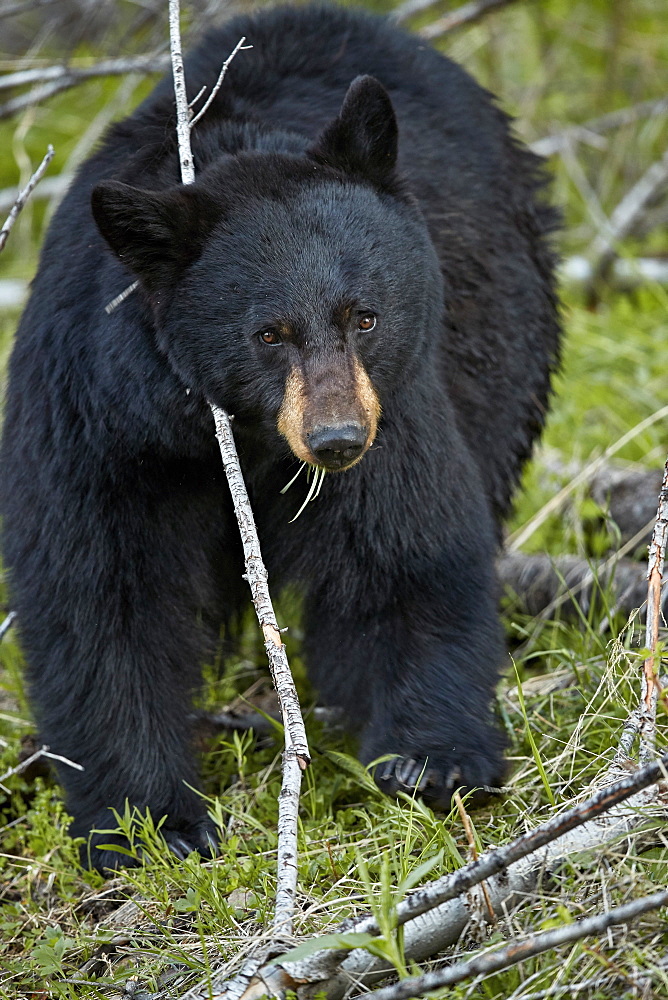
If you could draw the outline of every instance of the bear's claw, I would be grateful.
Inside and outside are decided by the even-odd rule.
[[[472,801],[474,805],[480,805],[492,794],[498,794],[503,790],[498,786],[467,784],[459,767],[451,767],[446,774],[436,768],[430,768],[427,761],[410,757],[396,756],[375,768],[374,777],[376,783],[383,792],[389,795],[397,795],[400,791],[409,794],[417,793],[428,805],[437,810],[449,810],[453,793],[458,787],[466,791],[473,789]]]

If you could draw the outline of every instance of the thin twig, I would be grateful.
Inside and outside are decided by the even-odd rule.
[[[190,122],[191,130],[206,112],[214,99],[220,88],[229,67],[232,61],[239,51],[251,49],[252,45],[243,45],[246,40],[244,35],[240,40],[223,64],[219,76],[209,97],[201,109]]]
[[[659,499],[655,525],[649,550],[647,579],[648,587],[645,645],[650,652],[643,665],[642,686],[640,704],[641,721],[640,732],[640,762],[650,759],[654,750],[656,731],[656,712],[659,690],[657,652],[659,628],[661,613],[661,594],[665,555],[668,542],[668,459],[665,465],[664,474]]]
[[[511,967],[521,961],[585,937],[604,933],[610,927],[625,924],[643,914],[668,905],[668,890],[664,890],[614,908],[606,912],[587,918],[535,935],[531,935],[520,941],[514,941],[505,947],[491,952],[487,952],[465,961],[415,977],[405,979],[394,985],[371,992],[372,1000],[408,1000],[479,975],[488,975]]]
[[[195,182],[194,162],[190,142],[189,133],[192,128],[202,117],[208,109],[221,86],[230,64],[239,51],[243,51],[253,47],[244,45],[245,37],[242,37],[224,63],[211,94],[200,111],[191,119],[193,105],[199,100],[206,88],[202,87],[194,99],[188,103],[185,85],[185,75],[182,56],[179,23],[179,3],[170,0],[170,46],[172,53],[172,65],[177,113],[177,132],[182,182],[186,184]],[[136,281],[129,285],[105,306],[105,312],[109,315],[136,290],[140,282]],[[176,8],[176,14],[172,9],[173,4]]]
[[[135,280],[105,306],[105,312],[109,315],[139,287],[139,281]]]
[[[181,44],[180,25],[180,7],[179,0],[169,0],[169,21],[171,62],[176,109],[176,130],[182,183],[185,185],[195,183],[195,172],[190,140],[190,110],[187,97]],[[136,279],[105,305],[105,312],[109,315],[133,293],[140,284]]]
[[[36,761],[41,758],[45,757],[49,759],[55,760],[80,771],[84,770],[84,766],[61,755],[51,753],[48,745],[43,745],[40,749],[36,751],[17,765],[9,769],[0,776],[0,785],[11,776],[21,773]]]
[[[47,152],[42,161],[30,178],[25,188],[19,193],[9,214],[0,232],[0,253],[4,248],[10,232],[17,218],[31,193],[45,172],[54,155],[54,148],[49,144],[47,148]]]
[[[601,203],[598,193],[576,154],[574,146],[566,142],[562,150],[562,161],[566,170],[580,197],[596,233],[608,230],[610,225],[608,217]]]
[[[0,642],[2,642],[5,636],[9,630],[13,622],[16,618],[16,612],[10,611],[4,620],[0,625]]]
[[[33,194],[33,201],[37,199],[48,199],[61,196],[72,181],[74,175],[68,172],[51,177],[44,178],[39,187]],[[0,212],[8,211],[13,206],[15,199],[15,188],[4,188],[0,190]]]

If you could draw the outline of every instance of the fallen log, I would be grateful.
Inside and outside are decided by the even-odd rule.
[[[543,615],[548,608],[558,609],[560,616],[573,617],[581,612],[588,615],[593,601],[607,593],[610,610],[627,615],[645,604],[647,593],[646,567],[630,559],[611,560],[598,564],[570,555],[552,558],[544,554],[504,553],[497,562],[497,570],[503,593],[510,599],[511,612],[534,616]],[[664,587],[662,605],[664,613],[668,612],[668,588]]]

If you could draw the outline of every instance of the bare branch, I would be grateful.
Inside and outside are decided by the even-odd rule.
[[[191,130],[206,112],[217,94],[221,86],[230,64],[239,51],[251,49],[251,45],[243,45],[246,40],[244,35],[240,40],[223,64],[220,73],[209,97],[201,109],[195,116],[190,123]]]
[[[57,761],[80,771],[84,770],[84,766],[61,755],[51,753],[48,745],[43,745],[40,749],[36,751],[15,766],[9,769],[0,776],[0,785],[11,776],[21,773],[32,765],[36,761],[44,757]]]
[[[233,502],[243,547],[247,577],[258,619],[263,632],[270,669],[281,708],[285,736],[278,824],[278,879],[273,930],[278,935],[291,935],[297,879],[297,840],[299,799],[302,771],[310,762],[310,754],[298,699],[267,584],[268,575],[262,559],[259,540],[251,507],[240,466],[228,414],[216,405],[210,403],[224,467]],[[179,27],[180,9],[179,0],[169,0],[170,46],[176,106],[178,144],[182,184],[195,183],[195,171],[190,141],[191,113],[188,102]],[[233,58],[243,46],[243,37],[224,64],[212,94],[195,120],[201,118],[215,96]]]
[[[56,176],[44,178],[32,196],[33,200],[38,199],[49,199],[54,197],[58,198],[63,194],[73,179],[73,174],[69,173],[64,173]],[[5,188],[0,190],[0,212],[8,211],[13,206],[16,195],[15,188]]]
[[[192,101],[188,102],[185,83],[185,75],[182,56],[179,23],[179,0],[170,0],[170,46],[172,53],[172,64],[177,114],[177,133],[182,182],[186,184],[195,182],[194,162],[190,142],[190,130],[202,117],[208,109],[220,88],[230,64],[239,51],[243,51],[253,47],[244,45],[245,37],[242,37],[224,63],[211,94],[200,111],[191,120],[192,108],[203,94],[206,88],[202,87]],[[105,312],[109,315],[136,290],[140,282],[134,281],[105,306]]]
[[[578,125],[569,126],[561,131],[530,143],[531,150],[540,156],[549,156],[571,145],[577,141],[590,142],[595,135],[631,124],[643,118],[652,117],[668,112],[668,96],[657,100],[649,100],[605,114]]]
[[[606,278],[610,265],[617,254],[617,246],[623,239],[632,234],[658,199],[668,187],[668,150],[660,160],[652,164],[641,178],[627,193],[614,210],[606,227],[591,244],[590,255],[592,262],[592,272],[590,283],[592,294],[596,295],[596,287]]]
[[[88,66],[79,67],[60,64],[17,71],[0,77],[0,90],[23,86],[41,82],[61,81],[70,78],[78,82],[97,77],[133,73],[148,73],[162,71],[168,67],[167,55],[147,54],[138,56],[103,60]]]
[[[407,1000],[478,975],[486,975],[506,969],[526,959],[585,937],[602,934],[610,927],[627,923],[643,914],[668,905],[668,890],[664,890],[627,903],[600,914],[564,925],[540,934],[531,935],[520,941],[514,941],[505,947],[492,952],[487,952],[465,961],[415,977],[407,978],[394,985],[371,992],[372,1000]]]
[[[606,278],[608,285],[618,290],[631,289],[645,282],[668,285],[668,262],[662,259],[646,258],[632,258],[628,259],[617,259],[612,262]],[[564,260],[560,268],[560,276],[565,283],[574,286],[591,287],[593,268],[591,263],[586,257],[577,255]]]
[[[44,174],[54,155],[54,148],[49,144],[47,151],[42,161],[30,178],[25,188],[21,191],[17,197],[6,221],[0,231],[0,253],[4,248],[10,232],[31,193]]]
[[[657,655],[659,624],[661,616],[661,593],[665,554],[668,541],[668,459],[665,466],[655,525],[649,550],[647,580],[648,586],[645,646],[650,652],[643,665],[642,686],[640,704],[641,721],[640,732],[641,743],[640,750],[640,761],[651,759],[654,751],[656,731],[656,712],[660,683],[658,678],[659,670]]]
[[[267,572],[262,559],[259,540],[250,503],[241,471],[228,415],[220,407],[210,403],[224,467],[233,501],[243,547],[248,581],[257,615],[264,637],[271,673],[278,696],[286,732],[286,761],[295,755],[302,769],[310,763],[310,755],[297,695],[282,641],[267,584]],[[170,41],[177,117],[177,134],[182,180],[184,184],[194,183],[195,175],[190,140],[190,116],[181,48],[179,20],[180,12],[179,0],[169,0]],[[227,65],[242,46],[243,38],[227,61]]]
[[[228,415],[214,404],[210,404],[215,421],[216,433],[239,527],[244,553],[246,573],[258,619],[264,635],[269,664],[282,713],[285,737],[285,750],[283,755],[282,786],[279,801],[277,867],[278,882],[273,927],[277,936],[291,935],[297,879],[297,848],[298,814],[302,770],[310,763],[310,754],[298,699],[267,585],[267,572],[261,556],[260,545],[250,503],[241,471]]]
[[[24,84],[32,77],[37,80],[46,81],[0,106],[0,120],[7,118],[31,106],[90,79],[103,76],[124,75],[130,73],[140,73],[149,74],[163,72],[169,64],[168,56],[159,54],[152,55],[106,60],[92,66],[79,68],[56,66],[21,71],[0,78],[0,88],[13,87],[21,85],[21,79]]]
[[[171,62],[176,108],[176,127],[181,174],[181,180],[184,185],[194,183],[195,179],[194,164],[190,141],[190,109],[187,97],[180,34],[180,7],[179,0],[169,0],[169,18]],[[105,306],[105,312],[109,315],[133,293],[139,285],[139,281],[133,281]]]
[[[416,14],[429,9],[437,4],[440,0],[405,0],[389,14],[390,19],[397,23],[401,23]]]

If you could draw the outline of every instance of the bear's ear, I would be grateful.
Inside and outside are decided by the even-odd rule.
[[[381,188],[392,187],[394,181],[398,146],[398,129],[394,111],[388,92],[373,76],[358,76],[350,85],[339,114],[324,130],[307,154],[317,161],[352,174],[361,175]]]
[[[194,185],[177,187],[164,191],[142,190],[118,181],[106,181],[97,185],[92,192],[91,205],[94,218],[100,232],[118,258],[132,269],[150,291],[166,287],[177,278],[181,271],[198,257],[205,239],[215,222],[218,214],[208,198]]]

